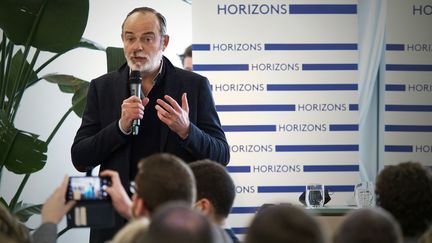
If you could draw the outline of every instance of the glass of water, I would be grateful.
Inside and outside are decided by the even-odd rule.
[[[357,207],[362,208],[370,207],[374,206],[374,190],[373,183],[368,181],[364,182],[361,182],[355,186],[355,191],[354,191]]]
[[[309,184],[307,185],[306,186],[306,192],[305,199],[307,207],[322,207],[324,204],[324,186],[321,184]]]

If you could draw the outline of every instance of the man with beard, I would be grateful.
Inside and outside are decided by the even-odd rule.
[[[228,145],[217,114],[208,79],[198,74],[181,69],[173,66],[163,53],[169,42],[166,26],[166,20],[160,13],[151,8],[141,7],[133,10],[128,14],[122,25],[122,40],[127,63],[114,72],[106,74],[91,81],[87,97],[87,102],[80,127],[76,135],[71,149],[72,161],[76,169],[84,172],[90,170],[94,167],[100,165],[100,172],[107,169],[117,171],[124,187],[127,188],[137,173],[137,162],[141,159],[153,154],[162,152],[174,154],[187,162],[208,158],[224,165],[228,163],[230,155]],[[137,96],[131,95],[130,86],[128,82],[132,70],[141,72],[141,99]],[[102,242],[112,237],[116,229],[98,230],[91,230],[90,242]],[[138,134],[132,134],[132,125],[134,120],[140,120],[139,130]],[[117,229],[125,223],[119,222]]]

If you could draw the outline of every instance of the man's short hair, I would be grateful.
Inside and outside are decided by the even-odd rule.
[[[271,205],[261,209],[257,212],[250,225],[247,231],[245,243],[264,243],[268,242],[277,243],[325,243],[325,238],[323,232],[317,220],[310,215],[302,208],[288,204],[280,204],[278,205]]]
[[[191,207],[180,202],[170,202],[157,209],[152,218],[147,234],[148,239],[150,243],[180,243],[184,242],[191,243],[213,243],[212,226],[209,220],[199,212],[191,208]]]
[[[432,173],[428,169],[417,162],[406,162],[385,167],[379,174],[376,182],[377,204],[392,214],[400,224],[404,237],[416,237],[424,232],[432,222]]]
[[[386,211],[380,208],[366,208],[362,209],[354,210],[347,215],[335,233],[334,238],[334,243],[360,243],[364,242],[373,243],[402,243],[403,241],[402,233],[398,223],[392,215]]]
[[[137,196],[145,201],[145,205],[148,211],[151,213],[159,206],[169,201],[182,200],[192,205],[196,199],[196,186],[194,177],[191,170],[183,160],[176,156],[166,153],[162,153],[152,155],[141,160],[138,165],[138,171],[135,178],[136,192]]]
[[[160,13],[154,9],[149,7],[138,7],[129,12],[124,20],[122,24],[122,34],[124,30],[124,24],[126,21],[128,17],[137,12],[144,13],[150,13],[154,14],[157,18],[159,23],[159,33],[161,37],[165,36],[167,32],[167,23],[165,17]]]
[[[235,187],[234,183],[232,179],[224,167],[216,162],[208,159],[207,159],[189,163],[190,167],[195,177],[196,182],[197,186],[197,199],[207,198],[212,204],[215,210],[216,215],[224,218],[228,217],[235,198]]]

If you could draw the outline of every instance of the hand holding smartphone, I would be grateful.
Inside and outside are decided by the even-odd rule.
[[[108,200],[110,199],[108,193],[105,191],[106,187],[111,185],[110,177],[86,176],[73,176],[69,178],[68,186],[66,194],[66,201],[72,200],[79,201],[89,201]]]

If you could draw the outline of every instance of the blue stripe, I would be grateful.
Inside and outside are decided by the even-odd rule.
[[[248,71],[249,69],[249,65],[247,64],[194,64],[193,66],[193,70],[196,71]]]
[[[406,91],[406,86],[404,85],[393,85],[389,84],[384,87],[386,87],[386,91]]]
[[[385,131],[405,132],[432,132],[432,126],[428,125],[385,125]]]
[[[386,66],[386,70],[389,71],[432,71],[432,65],[410,64],[387,64]]]
[[[261,207],[232,207],[230,213],[231,214],[247,214],[254,213]]]
[[[358,111],[359,109],[359,105],[357,104],[349,104],[349,110],[352,111]]]
[[[299,193],[304,192],[306,187],[304,186],[258,186],[258,193]],[[327,189],[331,192],[350,192],[354,191],[354,185],[324,185],[326,190]]]
[[[359,149],[359,145],[353,144],[351,145],[276,145],[275,150],[276,148],[276,152],[311,152],[330,151],[358,151]]]
[[[351,4],[290,4],[289,9],[290,14],[356,14],[357,12],[357,5]]]
[[[303,171],[306,172],[344,172],[355,171],[359,171],[359,165],[304,165],[303,167]]]
[[[330,193],[331,192],[353,192],[354,190],[354,185],[325,185],[325,189],[328,189]]]
[[[251,170],[250,166],[227,166],[226,168],[228,172],[233,173],[250,173],[251,171]]]
[[[385,145],[385,152],[413,152],[413,146],[407,145]]]
[[[328,90],[326,91],[335,90],[344,90],[342,91],[351,90],[358,90],[358,84],[268,84],[267,86],[267,90],[270,91],[317,91]]]
[[[192,50],[195,51],[209,51],[210,49],[210,44],[193,44],[192,46]]]
[[[286,193],[301,192],[305,191],[305,186],[258,186],[258,193]]]
[[[231,227],[231,230],[236,234],[246,234],[248,228],[246,227]]]
[[[330,124],[330,131],[358,131],[359,129],[359,125],[357,124]]]
[[[386,50],[389,51],[403,51],[405,50],[404,45],[405,44],[386,44]]]
[[[385,111],[391,111],[416,112],[431,112],[432,110],[432,105],[386,105],[385,107]]]
[[[296,44],[276,43],[269,43],[264,45],[264,49],[267,50],[320,50],[357,50],[358,48],[357,44],[347,43],[339,43],[341,44],[334,43],[312,44]]]
[[[257,111],[295,111],[295,105],[216,105],[216,110],[219,112],[231,112],[250,111],[250,112]]]
[[[276,131],[276,125],[224,125],[222,127],[225,132],[271,132]]]
[[[358,65],[356,64],[351,64],[347,63],[349,64],[302,64],[302,70],[306,71],[325,70],[336,70],[334,71],[343,70],[356,70],[358,69]]]

